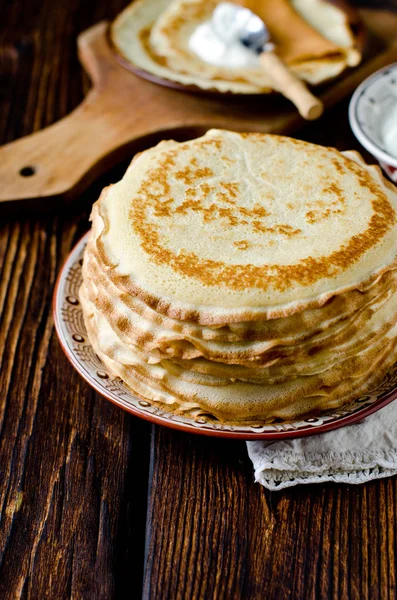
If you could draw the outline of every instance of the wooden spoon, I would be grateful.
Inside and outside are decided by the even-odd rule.
[[[270,40],[269,32],[264,22],[257,15],[247,8],[229,2],[225,2],[218,5],[213,13],[212,22],[212,27],[217,36],[228,44],[232,43],[236,40],[259,56],[259,60],[261,65],[271,79],[273,88],[281,93],[295,104],[299,112],[305,119],[310,120],[318,118],[323,113],[323,103],[310,92],[304,82],[294,75],[283,61],[272,51],[274,47]]]

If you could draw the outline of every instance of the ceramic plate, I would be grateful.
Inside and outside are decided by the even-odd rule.
[[[396,182],[397,157],[391,155],[386,146],[385,141],[392,125],[389,121],[389,117],[397,102],[397,62],[381,69],[365,80],[355,91],[349,104],[349,121],[353,132],[360,143],[378,160],[382,167],[392,180]]]
[[[78,372],[95,390],[120,407],[137,416],[157,424],[193,433],[219,437],[247,439],[265,439],[270,440],[308,436],[338,428],[358,421],[381,408],[397,397],[397,363],[388,373],[381,384],[372,392],[338,410],[291,423],[261,424],[253,426],[237,426],[207,421],[203,418],[194,419],[176,415],[165,411],[154,403],[137,397],[127,388],[121,379],[111,374],[98,358],[88,340],[78,296],[78,291],[82,281],[81,265],[88,234],[83,237],[70,254],[60,274],[55,288],[53,305],[55,326],[62,347],[67,357]]]

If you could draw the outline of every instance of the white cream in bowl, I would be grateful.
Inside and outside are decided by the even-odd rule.
[[[354,93],[349,106],[349,121],[355,135],[361,144],[379,161],[393,167],[397,168],[397,62],[378,71],[362,83]]]

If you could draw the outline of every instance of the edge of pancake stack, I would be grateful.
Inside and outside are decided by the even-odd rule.
[[[368,167],[356,152],[343,152],[280,136],[212,130],[200,138],[182,143],[167,140],[135,157],[121,181],[105,189],[91,211],[92,227],[83,262],[83,283],[80,294],[89,339],[102,362],[141,398],[167,406],[167,410],[195,418],[202,415],[230,423],[249,423],[296,419],[304,415],[334,409],[368,392],[378,384],[397,358],[397,192],[376,167]]]

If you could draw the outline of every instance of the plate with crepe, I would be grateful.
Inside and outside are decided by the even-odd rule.
[[[91,211],[92,229],[70,255],[60,276],[54,298],[55,323],[62,346],[74,366],[95,389],[120,406],[148,420],[179,429],[214,436],[269,439],[310,435],[349,424],[380,408],[396,397],[397,325],[397,189],[383,177],[378,167],[368,166],[357,152],[343,152],[280,136],[212,130],[202,137],[182,143],[168,140],[136,156],[120,182],[105,189]]]
[[[117,56],[124,66],[141,76],[161,84],[188,91],[243,95],[265,94],[273,91],[271,80],[260,67],[258,57],[242,45],[224,48],[225,64],[211,64],[211,58],[221,52],[209,35],[208,24],[219,0],[138,0],[126,8],[111,25],[109,37]],[[310,85],[315,86],[335,78],[348,68],[358,65],[362,56],[365,35],[363,25],[357,12],[343,1],[331,2],[324,0],[248,0],[242,4],[254,12],[265,22],[275,46],[275,51],[295,75]],[[233,68],[229,68],[229,60],[233,56]]]

